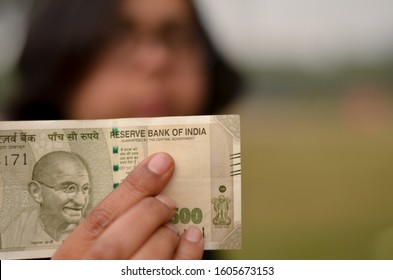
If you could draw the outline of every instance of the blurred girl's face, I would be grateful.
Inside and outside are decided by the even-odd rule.
[[[99,58],[87,77],[74,92],[68,105],[69,111],[69,117],[80,119],[130,117],[201,114],[206,102],[207,86],[207,61],[206,54],[197,33],[191,5],[188,1],[180,0],[122,0],[120,8],[124,17],[123,29],[118,38]]]

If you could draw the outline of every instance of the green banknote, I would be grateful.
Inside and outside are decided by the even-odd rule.
[[[205,242],[205,249],[236,249],[241,247],[241,174],[240,119],[238,115],[218,115],[211,116],[172,117],[99,120],[0,122],[0,230],[1,236],[0,259],[36,258],[50,257],[66,237],[101,200],[120,184],[127,175],[138,163],[151,154],[162,151],[171,154],[176,164],[174,176],[164,191],[174,199],[178,208],[172,222],[181,232],[191,225],[201,228]]]

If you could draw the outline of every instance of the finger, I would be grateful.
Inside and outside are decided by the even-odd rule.
[[[135,260],[157,260],[172,259],[175,251],[179,243],[180,237],[178,231],[172,224],[168,223],[159,228],[150,238],[131,258]]]
[[[153,196],[161,192],[171,178],[174,168],[174,162],[172,157],[165,153],[158,153],[150,156],[133,169],[118,187],[107,196],[104,200],[100,202],[86,218],[63,243],[52,258],[64,258],[77,259],[84,253],[95,239],[118,217],[129,209],[136,203],[143,198],[149,196]]]
[[[202,258],[204,245],[204,240],[202,236],[201,231],[196,227],[192,226],[183,233],[178,247],[174,255],[174,259],[179,260],[197,260]]]
[[[147,197],[143,199],[136,204],[124,214],[114,221],[100,236],[89,249],[86,253],[85,258],[88,259],[129,259],[154,233],[160,226],[169,221],[171,217],[175,214],[175,204],[173,200],[165,195],[161,194],[155,197]]]

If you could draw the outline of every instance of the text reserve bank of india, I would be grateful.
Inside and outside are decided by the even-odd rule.
[[[218,115],[212,116],[171,117],[99,120],[0,122],[0,232],[1,236],[0,259],[35,258],[50,257],[75,226],[109,193],[118,186],[131,170],[146,157],[157,152],[167,152],[174,158],[176,166],[174,176],[164,191],[175,200],[177,208],[172,222],[181,232],[191,225],[201,228],[205,242],[205,249],[237,249],[241,247],[241,162],[240,139],[240,118],[236,115]],[[43,200],[42,189],[48,194]]]

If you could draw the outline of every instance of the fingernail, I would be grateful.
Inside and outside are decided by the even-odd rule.
[[[200,231],[197,227],[193,227],[193,226],[186,230],[185,235],[185,239],[187,239],[189,241],[196,243],[200,241],[202,236]]]
[[[168,208],[173,209],[177,206],[176,205],[173,199],[172,200],[169,196],[162,194],[158,194],[158,195],[154,197],[159,200],[167,206]]]
[[[172,223],[169,222],[164,225],[165,226],[170,229],[177,235],[179,235],[179,231],[178,230]]]
[[[148,164],[148,169],[152,172],[158,175],[162,175],[166,173],[169,169],[173,163],[173,160],[168,154],[164,153],[158,153],[151,158]]]

